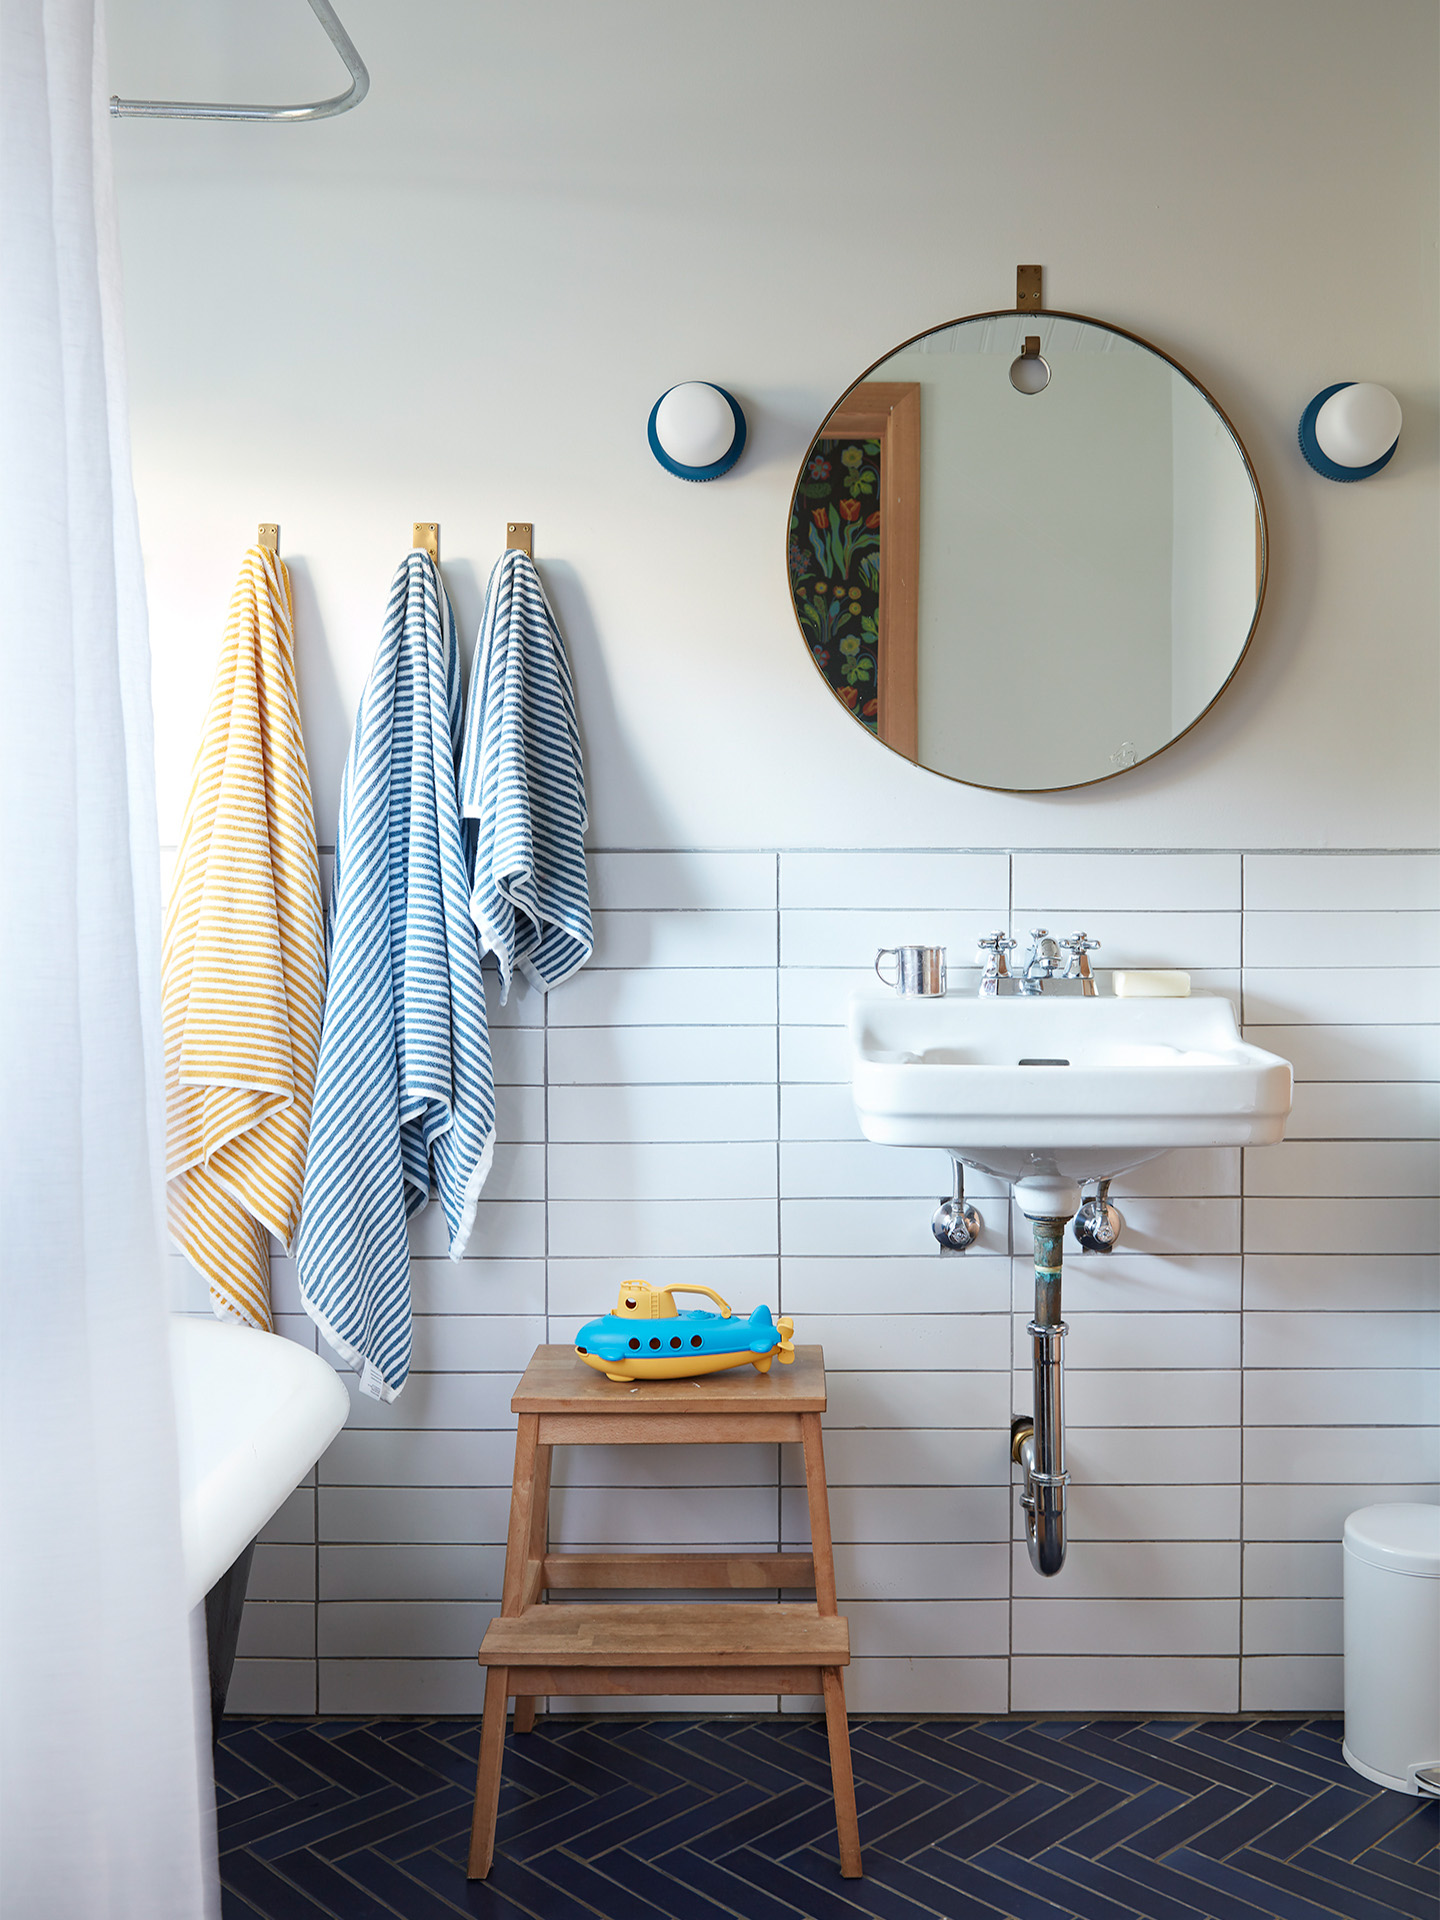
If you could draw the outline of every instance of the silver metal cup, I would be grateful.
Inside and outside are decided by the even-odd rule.
[[[876,954],[875,971],[880,980],[901,995],[944,995],[946,991],[946,948],[914,945],[880,949]],[[881,970],[881,963],[888,955],[896,959],[896,969],[893,979]]]

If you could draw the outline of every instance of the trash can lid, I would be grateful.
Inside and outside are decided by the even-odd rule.
[[[1396,1503],[1370,1506],[1350,1514],[1344,1524],[1344,1548],[1363,1561],[1392,1571],[1440,1577],[1440,1506],[1417,1503]]]

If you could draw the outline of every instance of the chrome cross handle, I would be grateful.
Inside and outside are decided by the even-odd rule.
[[[980,987],[981,997],[997,997],[999,979],[1010,977],[1005,955],[1014,949],[1017,943],[1001,931],[978,941],[980,951],[985,957],[985,968]]]
[[[1094,997],[1096,991],[1088,957],[1089,953],[1098,949],[1101,943],[1088,938],[1082,930],[1059,943],[1070,955],[1063,977],[1082,981],[1082,996]]]

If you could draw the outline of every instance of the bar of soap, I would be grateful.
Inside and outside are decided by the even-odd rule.
[[[1190,974],[1181,970],[1116,970],[1112,976],[1115,996],[1122,998],[1171,998],[1188,997],[1190,993]]]

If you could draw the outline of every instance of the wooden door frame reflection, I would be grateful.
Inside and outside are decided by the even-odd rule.
[[[879,604],[877,626],[877,738],[914,762],[918,756],[918,610],[920,522],[920,383],[862,381],[852,388],[827,418],[816,438],[875,439],[880,443],[880,491]]]

